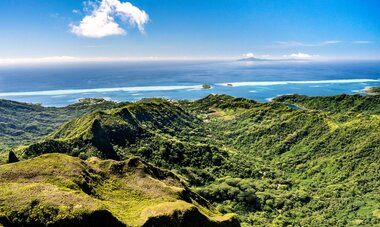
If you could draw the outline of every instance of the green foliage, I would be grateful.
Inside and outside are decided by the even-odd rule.
[[[180,102],[185,108],[193,110],[202,111],[212,111],[213,108],[227,109],[230,108],[242,108],[246,109],[257,105],[258,103],[255,101],[247,99],[241,98],[236,98],[231,96],[225,95],[215,95],[211,94],[206,97],[205,98],[194,101],[180,101]]]
[[[244,225],[254,226],[283,225],[309,226],[338,225],[375,225],[380,223],[380,135],[379,96],[343,95],[328,97],[309,97],[296,95],[280,97],[269,103],[260,103],[250,100],[223,95],[211,95],[196,101],[170,101],[162,99],[144,99],[137,103],[122,105],[112,109],[97,111],[82,117],[69,121],[40,141],[29,146],[15,149],[15,154],[24,159],[47,153],[56,152],[65,153],[85,159],[93,156],[124,160],[134,156],[138,156],[155,165],[172,170],[180,175],[187,185],[209,201],[222,213],[236,212]],[[118,186],[113,182],[109,182],[110,189]]]
[[[202,87],[204,89],[210,89],[211,87],[211,86],[207,84],[203,84]]]
[[[371,113],[380,114],[380,96],[366,95],[368,96],[356,95],[349,95],[341,94],[343,95],[331,96],[323,96],[311,97],[300,95],[288,95],[277,97],[272,101],[285,103],[297,106],[300,108],[307,109],[319,110],[333,112],[348,112],[346,111]]]
[[[95,110],[112,108],[124,104],[120,103],[120,104],[100,99],[83,99],[81,102],[61,108],[45,107],[35,104],[30,104],[4,100],[0,100],[0,151],[20,144],[22,140],[24,145],[28,144],[37,139],[47,135],[56,129],[61,124],[69,120],[92,112]]]
[[[20,161],[19,160],[13,151],[10,151],[8,156],[8,160],[7,163],[12,163]]]

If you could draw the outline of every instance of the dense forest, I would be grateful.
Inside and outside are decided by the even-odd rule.
[[[210,95],[197,101],[178,101],[162,99],[143,99],[134,103],[115,103],[102,100],[88,100],[63,108],[51,108],[2,100],[0,104],[0,147],[3,151],[0,155],[0,174],[6,176],[6,168],[28,169],[31,162],[42,162],[41,157],[51,157],[46,153],[64,153],[78,158],[69,162],[81,163],[80,158],[94,170],[94,157],[102,159],[112,159],[116,162],[127,162],[136,158],[150,167],[169,170],[172,175],[192,196],[188,203],[202,211],[207,220],[216,215],[227,214],[230,219],[227,223],[234,224],[231,218],[234,212],[243,226],[286,226],[362,225],[371,226],[380,225],[380,95],[340,95],[328,97],[310,97],[298,95],[281,96],[268,103],[261,103],[251,100],[223,95]],[[7,201],[0,198],[0,222],[21,211],[6,212]],[[109,190],[110,185],[96,184],[92,188],[95,197],[104,195],[102,190]],[[11,190],[18,190],[16,183],[21,183],[21,179],[12,179],[13,188],[4,189],[3,194]],[[104,202],[123,200],[115,193],[106,195],[115,197]],[[124,220],[118,209],[112,208],[120,220]],[[99,170],[97,175],[101,175],[109,170]],[[43,166],[52,165],[45,159]],[[8,178],[2,178],[2,184],[6,184]],[[142,225],[137,220],[132,225]],[[140,196],[142,203],[146,197]],[[210,225],[216,224],[210,220]]]

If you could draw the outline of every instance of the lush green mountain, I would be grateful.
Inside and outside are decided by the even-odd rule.
[[[251,183],[251,189],[256,195],[258,204],[244,220],[251,224],[264,225],[268,222],[280,225],[285,224],[318,225],[328,224],[335,225],[351,225],[358,223],[370,225],[379,222],[380,184],[380,116],[359,112],[328,112],[317,110],[297,110],[272,103],[249,109],[245,111],[215,110],[218,117],[207,116],[215,138],[221,138],[220,145],[226,147],[232,152],[236,152],[235,158],[238,165],[228,168],[231,178],[219,179],[206,187],[199,187],[199,193],[208,199],[216,198],[223,209],[238,211],[242,214],[246,211],[247,206],[242,202],[238,200],[238,196],[233,196],[232,203],[227,194],[232,193],[238,195],[239,189],[246,187],[247,182]],[[242,181],[246,186],[240,186]],[[231,173],[235,167],[235,173]]]
[[[376,95],[369,95],[365,96],[359,95],[349,95],[341,94],[343,95],[331,96],[325,96],[311,97],[300,95],[287,95],[275,98],[274,101],[279,102],[291,104],[298,108],[305,109],[309,109],[326,111],[333,112],[356,112],[369,113],[380,114],[380,96]]]
[[[295,95],[280,97],[269,103],[260,103],[250,100],[222,95],[211,95],[196,101],[171,101],[160,99],[148,99],[103,111],[97,111],[64,124],[48,136],[29,146],[13,149],[19,159],[24,159],[54,152],[65,153],[85,159],[95,156],[101,158],[108,158],[124,160],[137,156],[155,165],[169,169],[178,174],[188,186],[210,202],[222,213],[236,212],[243,225],[263,226],[268,225],[280,226],[285,225],[312,226],[335,225],[380,225],[380,133],[379,96],[344,95],[329,97],[308,97]]]
[[[210,204],[198,195],[189,190],[175,174],[159,169],[150,165],[138,158],[134,158],[121,162],[108,160],[102,161],[96,158],[91,158],[85,161],[62,154],[50,154],[41,156],[29,160],[0,166],[0,222],[5,226],[162,226],[162,223],[166,226],[198,226],[201,222],[203,226],[240,226],[233,215],[222,215],[217,212],[210,210]]]
[[[79,103],[67,106],[62,108],[44,107],[40,105],[23,103],[5,100],[0,100],[0,150],[12,147],[20,144],[21,140],[25,145],[43,136],[47,135],[56,129],[61,124],[69,120],[92,112],[95,110],[112,108],[124,104],[119,104],[101,99],[82,99]]]

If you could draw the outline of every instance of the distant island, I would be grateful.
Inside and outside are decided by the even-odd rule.
[[[211,85],[207,84],[203,84],[202,87],[204,89],[211,89]]]

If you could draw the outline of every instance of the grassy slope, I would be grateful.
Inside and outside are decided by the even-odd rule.
[[[71,226],[74,222],[76,226],[86,225],[97,226],[111,225],[116,226],[141,226],[145,223],[159,224],[162,219],[171,218],[164,223],[169,224],[188,222],[196,225],[199,220],[209,226],[238,226],[237,222],[232,215],[223,216],[209,209],[207,202],[187,189],[175,174],[153,167],[138,158],[134,158],[124,162],[110,161],[102,161],[96,158],[92,158],[85,162],[73,157],[61,154],[48,154],[29,160],[0,166],[0,223],[7,226],[44,225]]]
[[[170,102],[158,99],[149,100],[119,108],[95,113],[70,122],[62,126],[43,141],[18,151],[18,155],[25,158],[48,152],[62,152],[85,158],[89,156],[108,157],[112,155],[119,159],[125,159],[133,155],[137,155],[154,164],[180,173],[190,186],[207,199],[211,201],[223,212],[238,212],[243,223],[250,225],[284,225],[288,224],[303,225],[353,225],[358,224],[373,225],[379,223],[380,201],[379,194],[380,150],[380,121],[378,113],[379,97],[355,96],[318,97],[288,96],[276,99],[277,102],[262,104],[250,100],[233,98],[228,96],[210,96],[194,102]],[[301,106],[301,109],[289,108],[288,104]]]

